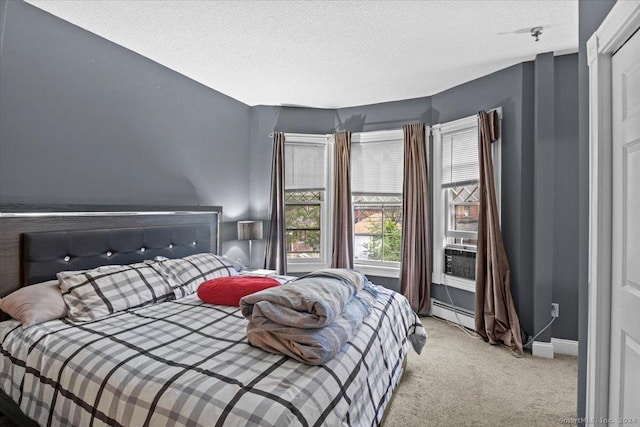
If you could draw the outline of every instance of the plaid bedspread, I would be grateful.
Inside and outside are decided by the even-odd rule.
[[[247,323],[237,308],[204,304],[194,295],[184,298],[120,312],[105,318],[81,324],[72,324],[64,320],[52,321],[23,330],[16,321],[0,322],[0,388],[17,403],[25,414],[42,425],[85,426],[172,426],[177,425],[200,426],[297,426],[377,425],[400,377],[410,338],[424,342],[425,331],[404,297],[381,287],[376,287],[379,292],[372,312],[342,352],[324,366],[309,366],[284,356],[267,353],[248,344],[246,336]]]

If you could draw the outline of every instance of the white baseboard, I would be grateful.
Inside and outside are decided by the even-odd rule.
[[[553,347],[554,354],[561,354],[565,355],[578,356],[578,341],[570,340],[555,338],[551,338],[551,343]]]
[[[456,317],[456,313],[451,308],[443,306],[437,303],[435,305],[433,297],[431,300],[429,313],[433,316],[441,318],[455,323],[460,324],[468,329],[475,330],[475,321],[473,317],[465,313],[458,311]],[[458,320],[459,317],[460,323]]]
[[[554,347],[552,343],[534,341],[532,347],[532,355],[535,357],[539,357],[553,359],[554,355]]]
[[[555,338],[551,338],[551,343],[534,341],[532,348],[532,355],[536,357],[553,358],[555,354],[578,356],[578,341]],[[431,300],[429,314],[433,316],[441,318],[463,326],[471,330],[475,330],[475,321],[473,317],[466,313],[458,311],[457,316],[453,309],[436,302],[435,305],[433,297]]]
[[[555,354],[561,354],[565,355],[578,356],[578,341],[554,338],[551,338],[551,343],[534,341],[532,348],[532,355],[538,357],[553,358]]]

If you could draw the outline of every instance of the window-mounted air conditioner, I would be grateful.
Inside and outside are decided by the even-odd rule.
[[[475,274],[476,252],[471,250],[463,249],[452,247],[445,247],[444,252],[445,270],[445,274],[471,280],[475,280]]]

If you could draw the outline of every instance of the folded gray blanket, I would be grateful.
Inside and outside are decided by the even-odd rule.
[[[368,280],[362,273],[353,270],[341,269],[322,269],[282,286],[268,289],[243,297],[240,302],[240,308],[244,317],[259,325],[265,322],[273,322],[283,325],[300,328],[321,328],[333,322],[355,295],[359,291],[363,289]]]
[[[356,271],[339,269],[328,269],[315,272],[280,287],[272,288],[243,297],[240,302],[240,307],[243,314],[249,321],[247,332],[249,343],[272,353],[287,355],[301,362],[313,365],[321,365],[332,359],[354,334],[369,313],[375,301],[377,292],[368,282],[365,276]]]

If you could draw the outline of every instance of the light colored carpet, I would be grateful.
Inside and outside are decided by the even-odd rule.
[[[403,380],[397,389],[383,427],[440,426],[535,426],[574,425],[572,421],[576,416],[577,386],[577,357],[559,355],[554,359],[533,358],[528,352],[523,358],[516,358],[504,347],[490,345],[479,338],[472,338],[456,327],[434,318],[426,317],[421,319],[428,335],[427,343],[421,355],[417,355],[411,350]]]

